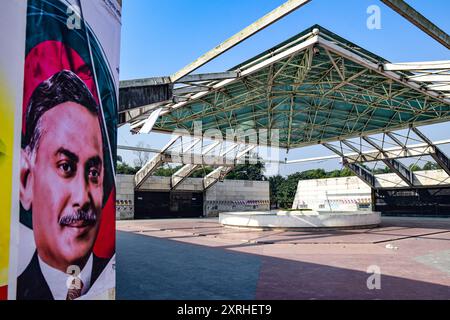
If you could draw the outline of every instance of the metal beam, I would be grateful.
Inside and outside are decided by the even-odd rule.
[[[427,70],[435,70],[450,69],[450,60],[445,60],[443,61],[434,61],[414,62],[392,63],[387,63],[383,64],[383,70],[388,71],[404,71]],[[412,78],[416,76],[411,76]]]
[[[197,169],[201,166],[199,164],[195,164],[196,157],[194,155],[193,163],[190,163],[186,164],[175,173],[172,175],[171,180],[171,190],[175,189],[187,178]],[[204,156],[215,149],[218,146],[222,144],[223,143],[219,141],[215,141],[217,142],[214,142],[210,145],[206,147],[206,149],[202,151],[201,157],[201,161],[203,162]],[[183,155],[183,160],[184,162],[185,158]]]
[[[164,100],[164,101],[153,103],[149,105],[143,106],[138,106],[133,108],[127,109],[126,110],[122,112],[119,110],[119,121],[118,126],[123,125],[127,123],[132,123],[138,120],[142,117],[146,118],[147,119],[150,113],[155,110],[173,101],[171,100]]]
[[[450,91],[450,85],[446,84],[431,84],[433,85],[428,85],[428,88],[432,90],[443,91]]]
[[[429,75],[418,75],[410,76],[409,79],[413,81],[424,82],[443,82],[450,83],[450,74],[431,74]]]
[[[415,157],[419,157],[425,155],[430,155],[434,150],[433,148],[427,145],[416,147],[410,147],[403,149],[397,149],[394,151],[388,151],[385,149],[382,151],[379,150],[371,152],[362,152],[357,154],[351,155],[346,155],[348,162],[359,162],[357,163],[365,162],[384,161],[390,159],[408,158]]]
[[[267,59],[246,69],[241,72],[240,76],[243,77],[250,75],[274,63],[292,55],[302,51],[318,42],[319,38],[317,34],[311,33],[307,35],[312,37],[303,42],[298,44]],[[212,86],[213,90],[218,90],[234,82],[238,81],[238,79],[226,79]],[[166,110],[161,113],[162,117],[167,114],[176,109],[183,107],[187,102],[181,102],[171,106],[170,110]],[[210,91],[206,91],[197,93],[190,98],[194,99],[199,99],[208,94]],[[376,65],[375,69],[378,67]]]
[[[426,143],[431,147],[435,150],[434,151],[431,155],[434,161],[450,176],[450,161],[446,154],[443,152],[429,139],[419,130],[413,127],[410,129]]]
[[[206,190],[213,186],[213,185],[219,181],[223,181],[228,173],[231,172],[235,165],[241,159],[249,152],[256,148],[256,146],[252,145],[250,145],[245,148],[237,154],[235,158],[234,165],[232,166],[220,166],[203,178],[203,186],[204,190]],[[225,155],[230,152],[235,148],[232,149],[230,148],[221,155],[227,156]]]
[[[120,81],[119,85],[120,89],[128,88],[132,88],[150,86],[160,85],[167,84],[171,84],[170,77],[153,77],[151,78],[136,79],[130,80],[124,80]]]
[[[432,153],[431,155],[437,164],[450,176],[450,161],[446,154],[439,149],[440,148],[435,147],[435,153]]]
[[[171,190],[175,189],[187,178],[196,170],[199,168],[199,165],[193,164],[186,164],[171,176],[170,182],[170,186]]]
[[[135,184],[135,189],[139,189],[146,180],[161,164],[165,162],[165,152],[171,148],[182,136],[174,136],[169,142],[161,151],[161,152],[156,155],[141,168],[136,174],[134,178]]]
[[[233,169],[230,167],[225,167],[221,166],[210,173],[203,178],[203,188],[205,192],[207,190],[219,181],[223,181],[224,177]]]
[[[131,110],[136,109],[142,109],[147,106],[157,103],[166,101],[172,98],[172,84],[162,84],[160,85],[132,86],[120,88],[119,93],[119,113],[125,113]]]
[[[427,90],[421,87],[419,83],[411,81],[404,81],[404,78],[400,74],[390,71],[383,69],[385,68],[380,69],[378,64],[365,58],[360,56],[355,53],[343,48],[336,44],[321,37],[319,37],[319,41],[320,45],[337,54],[343,57],[355,62],[359,64],[399,83],[405,86],[415,90],[420,93],[428,96],[445,104],[450,104],[450,100],[446,99],[442,99],[438,93],[433,91]]]
[[[163,158],[163,162],[170,162],[175,163],[175,160],[181,159],[181,164],[215,165],[230,166],[234,166],[234,160],[232,164],[230,159],[225,156],[238,146],[234,145],[225,152],[219,156],[204,156],[191,153],[188,153],[189,149],[186,149],[181,152],[169,151],[171,152],[162,152]],[[161,153],[161,150],[150,148],[118,145],[118,150],[134,151],[138,151],[150,153]],[[264,159],[264,163],[270,163],[285,164],[285,162],[283,161],[267,159]],[[249,160],[252,158],[244,157],[242,159]],[[204,158],[208,157],[208,159]],[[0,147],[1,150],[1,144]]]
[[[129,146],[118,145],[118,149],[122,150],[131,151],[137,151],[151,153],[159,153],[162,151],[158,149],[157,149],[141,147],[137,147]]]
[[[429,149],[428,144],[422,144],[412,145],[405,148],[401,142],[402,146],[401,148],[386,148],[384,152],[396,154],[396,158],[400,158],[402,151],[406,153],[405,157],[411,157],[418,156],[424,153],[424,150]],[[328,156],[299,159],[286,161],[285,164],[294,164],[301,163],[314,162],[326,160],[333,160],[343,158],[339,155],[332,155]],[[351,159],[356,159],[361,156],[359,155],[363,155],[367,158],[372,158],[378,160],[382,160],[376,157],[376,154],[379,154],[381,152],[374,150],[370,150],[370,151],[358,153],[349,153],[343,155],[350,161],[354,161]],[[450,138],[445,140],[440,140],[433,143],[436,147],[436,145],[450,144]],[[358,162],[362,162],[358,158]]]
[[[185,86],[173,89],[173,94],[176,95],[192,94],[193,93],[203,92],[211,90],[212,88],[207,86],[201,85],[198,85],[194,86]]]
[[[333,152],[334,153],[336,153],[341,158],[345,158],[345,157],[344,153],[336,148],[332,145],[327,143],[323,143],[322,145]]]
[[[368,170],[359,164],[355,163],[348,163],[344,158],[343,164],[350,170],[358,177],[373,189],[375,188],[375,176]]]
[[[411,130],[421,139],[427,144],[431,146],[433,145],[433,142],[421,132],[418,128],[414,127],[411,127]]]
[[[324,143],[323,146],[327,148],[341,157],[343,165],[353,172],[359,178],[373,189],[375,188],[375,179],[374,175],[365,168],[359,164],[357,163],[352,163],[348,161],[348,160],[342,152],[331,145],[327,143]]]
[[[412,172],[404,165],[400,162],[394,159],[388,158],[385,151],[384,152],[383,147],[380,146],[371,139],[368,137],[362,137],[362,139],[381,152],[385,157],[382,161],[386,166],[387,166],[395,173],[406,183],[411,187],[415,186],[414,185],[414,176]]]
[[[409,21],[426,33],[434,39],[443,45],[448,49],[450,49],[450,36],[445,32],[417,11],[412,7],[402,0],[381,0],[384,4],[388,6]]]
[[[238,78],[239,74],[239,73],[235,71],[227,71],[225,72],[215,73],[197,74],[193,74],[187,75],[177,80],[177,83],[189,83],[194,82],[209,81],[213,81]]]
[[[192,150],[198,143],[202,142],[202,139],[196,138],[191,139],[193,140],[190,145],[189,145],[185,148],[182,147],[182,152],[185,153],[188,151]]]
[[[354,147],[352,143],[346,140],[344,140],[340,141],[353,151],[359,154],[361,154],[361,151],[355,147]]]
[[[279,20],[290,13],[311,1],[312,0],[289,0],[277,8],[260,19],[236,34],[199,58],[173,75],[171,77],[171,81],[175,82],[199,68],[208,62],[222,54],[240,43],[250,37],[267,27]]]
[[[392,133],[390,132],[386,132],[386,135],[393,141],[398,145],[403,148],[406,148],[406,145],[401,141]]]

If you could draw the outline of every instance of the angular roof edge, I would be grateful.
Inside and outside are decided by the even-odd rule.
[[[302,37],[311,32],[315,29],[319,29],[319,34],[323,34],[351,48],[368,56],[381,63],[391,63],[382,57],[375,54],[340,36],[332,32],[318,24],[312,26],[297,34],[269,49],[243,62],[228,70],[229,71],[235,70],[277,50],[278,49],[289,44],[297,39]]]

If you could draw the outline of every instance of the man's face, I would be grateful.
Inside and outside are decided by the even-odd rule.
[[[34,235],[39,256],[47,263],[63,271],[69,265],[80,265],[90,254],[97,236],[101,213],[103,194],[103,155],[101,130],[97,116],[91,113],[84,107],[72,102],[66,102],[55,107],[45,113],[41,119],[41,137],[38,144],[35,161],[30,161],[30,173],[32,185],[32,197],[31,204],[32,210]]]

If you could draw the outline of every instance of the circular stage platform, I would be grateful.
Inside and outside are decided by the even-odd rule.
[[[232,212],[220,213],[219,218],[220,223],[224,226],[242,228],[271,229],[306,229],[310,230],[321,229],[349,229],[375,227],[381,223],[381,214],[378,212],[367,212],[363,211],[351,212],[325,212],[303,211],[289,211],[277,210],[279,211],[255,212]]]

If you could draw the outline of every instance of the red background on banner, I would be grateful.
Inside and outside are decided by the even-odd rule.
[[[7,288],[9,287],[5,286],[2,286],[4,287],[0,287],[0,300],[7,300]]]
[[[36,46],[30,51],[25,60],[25,70],[24,74],[25,78],[24,89],[22,127],[23,133],[25,133],[26,123],[25,121],[26,109],[32,94],[38,85],[60,71],[67,70],[74,72],[79,78],[83,80],[93,95],[99,105],[99,99],[93,75],[89,67],[76,51],[57,41],[45,41]],[[97,239],[94,248],[94,254],[101,258],[111,258],[115,251],[115,189],[113,188],[102,211],[102,219]]]
[[[111,258],[115,251],[115,188],[113,188],[105,205],[102,211],[102,219],[97,239],[93,249],[96,256],[102,258]]]

